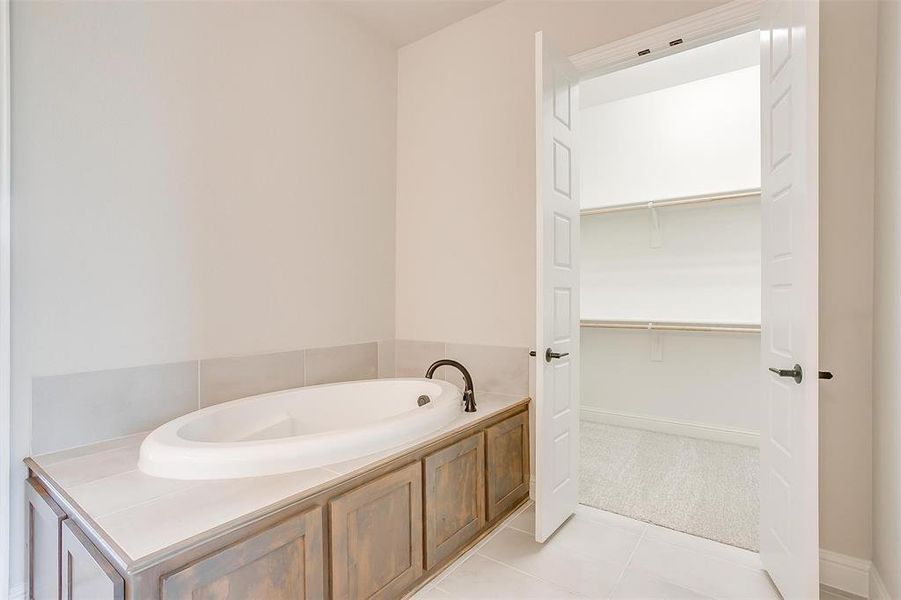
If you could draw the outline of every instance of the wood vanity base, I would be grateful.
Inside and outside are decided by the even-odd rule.
[[[28,598],[66,598],[72,600],[202,599],[207,600],[330,598],[337,599],[399,599],[422,586],[494,528],[527,499],[529,486],[528,403],[522,403],[346,476],[336,482],[247,515],[132,562],[118,547],[35,462],[29,459],[28,502]]]

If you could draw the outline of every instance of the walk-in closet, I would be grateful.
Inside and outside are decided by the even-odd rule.
[[[583,80],[580,87],[581,215],[581,503],[756,551],[758,544],[758,476],[759,464],[761,263],[759,33],[754,31]]]

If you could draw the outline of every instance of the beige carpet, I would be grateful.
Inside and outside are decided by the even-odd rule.
[[[592,506],[676,530],[756,551],[758,547],[759,500],[758,491],[759,451],[755,448],[582,421],[581,433],[580,503]]]

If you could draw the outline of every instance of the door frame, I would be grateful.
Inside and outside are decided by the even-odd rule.
[[[583,80],[627,68],[760,28],[762,16],[762,0],[734,0],[728,3],[579,53],[568,56]],[[539,361],[532,361],[530,365],[529,395],[535,400],[536,394],[536,370],[542,366]],[[535,445],[533,442],[530,481],[530,497],[535,501]],[[537,428],[535,411],[530,411],[531,417],[530,429],[533,433]],[[536,249],[542,249],[541,231],[536,226]],[[536,278],[536,297],[540,292],[541,280]],[[669,43],[678,39],[682,41],[674,46]],[[541,260],[541,256],[536,254],[536,262]],[[536,312],[536,321],[542,316]]]
[[[579,72],[583,80],[654,60],[759,28],[762,15],[762,0],[734,0],[728,3],[598,47],[569,56],[570,60]],[[682,42],[671,45],[676,39]]]
[[[665,24],[607,44],[572,55],[568,57],[575,67],[583,80],[647,62],[736,35],[761,28],[763,0],[735,0],[730,3]],[[530,375],[534,383],[535,371],[541,365],[535,360]],[[536,281],[536,292],[541,284]],[[539,249],[542,244],[537,240]],[[536,314],[536,321],[541,316]]]
[[[0,557],[4,558],[0,563],[0,596],[10,592],[9,558],[11,549],[10,534],[11,530],[10,513],[12,444],[10,379],[11,375],[10,318],[11,249],[10,224],[11,187],[10,182],[11,152],[10,125],[11,78],[10,55],[10,0],[0,0]]]

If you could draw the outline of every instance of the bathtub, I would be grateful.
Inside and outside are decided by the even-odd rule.
[[[152,476],[176,479],[224,479],[275,474],[324,466],[368,455],[419,439],[448,425],[462,414],[462,392],[446,381],[426,379],[381,379],[305,387],[244,398],[208,407],[172,420],[151,432],[141,445],[138,465],[141,471]],[[424,394],[430,401],[419,407],[418,400]]]

